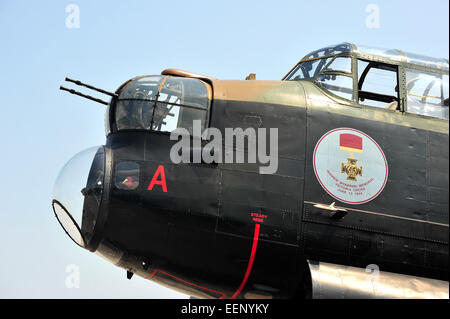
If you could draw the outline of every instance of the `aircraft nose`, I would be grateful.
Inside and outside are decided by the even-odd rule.
[[[67,234],[75,243],[84,248],[87,248],[92,237],[101,202],[103,190],[105,165],[105,152],[103,146],[95,146],[78,153],[67,162],[61,170],[56,180],[53,191],[52,206],[56,218]]]

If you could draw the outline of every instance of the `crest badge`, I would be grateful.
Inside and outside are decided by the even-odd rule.
[[[388,166],[385,155],[379,145],[368,135],[360,131],[349,128],[339,128],[328,132],[320,138],[314,150],[313,159],[314,172],[319,182],[325,191],[334,198],[342,202],[350,204],[363,204],[375,198],[381,193],[385,186],[388,175]]]

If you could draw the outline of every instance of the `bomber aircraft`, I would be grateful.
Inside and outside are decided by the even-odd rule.
[[[113,93],[70,79],[66,80],[110,96],[110,102],[67,88],[62,89],[106,105],[106,144],[77,153],[62,169],[55,183],[52,205],[55,216],[69,237],[77,244],[125,270],[129,279],[135,274],[196,298],[230,299],[239,298],[448,298],[449,248],[449,61],[400,51],[380,49],[341,43],[306,54],[280,81],[260,81],[252,74],[245,80],[222,80],[177,69],[166,69],[159,75],[139,76],[125,82]]]

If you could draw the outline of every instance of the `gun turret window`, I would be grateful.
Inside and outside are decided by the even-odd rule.
[[[192,133],[193,120],[200,120],[204,129],[208,113],[210,100],[208,96],[208,88],[206,84],[197,79],[177,77],[161,76],[150,76],[134,80],[125,85],[120,91],[115,107],[115,121],[117,130],[144,130],[166,132],[170,132],[179,127],[185,128]]]

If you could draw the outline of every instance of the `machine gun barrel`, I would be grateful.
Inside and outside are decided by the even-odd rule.
[[[72,94],[80,96],[94,101],[105,105],[108,105],[109,103],[100,99],[94,97],[89,95],[84,94],[80,92],[76,91],[75,90],[66,88],[67,87],[60,86],[60,90],[66,91]]]
[[[106,91],[84,83],[78,80],[74,80],[67,77],[66,76],[65,81],[74,83],[74,84],[88,88],[113,97],[118,97],[118,95],[114,93]]]

